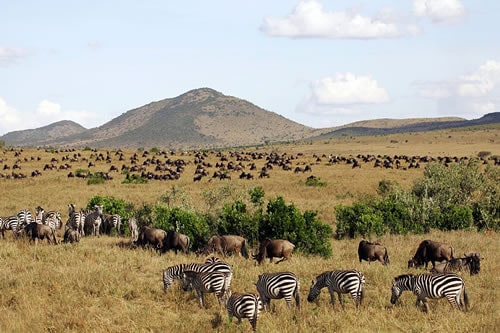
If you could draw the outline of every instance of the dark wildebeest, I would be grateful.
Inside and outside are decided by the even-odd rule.
[[[246,239],[240,236],[234,235],[224,235],[220,236],[216,235],[210,238],[207,244],[200,252],[205,255],[207,255],[213,252],[217,253],[223,256],[226,256],[233,253],[243,257],[247,259],[249,258],[247,247],[247,243]]]
[[[189,253],[190,240],[188,236],[178,232],[174,231],[168,231],[166,237],[166,238],[163,244],[162,252],[165,252],[169,250],[175,250],[175,254],[179,250],[185,253]]]
[[[31,241],[35,241],[38,239],[40,240],[47,239],[48,243],[57,244],[56,233],[54,229],[47,225],[34,222],[30,222],[24,229],[28,237],[30,237]]]
[[[364,260],[369,262],[378,260],[384,265],[390,264],[387,248],[383,246],[377,242],[370,242],[365,240],[361,240],[358,247],[358,256],[360,264]]]
[[[433,241],[431,240],[423,240],[420,244],[413,258],[408,261],[408,268],[415,267],[419,267],[425,265],[426,270],[430,261],[435,268],[435,261],[450,261],[453,257],[453,247],[447,244]]]
[[[164,245],[167,239],[167,232],[161,229],[154,228],[147,226],[142,226],[139,231],[138,237],[134,244],[136,245],[146,247],[144,246],[150,245],[154,248],[161,254],[164,250]]]
[[[259,253],[251,256],[260,264],[264,263],[265,258],[269,258],[271,263],[274,257],[283,258],[275,263],[277,264],[285,260],[291,259],[291,254],[295,247],[295,245],[287,240],[277,239],[273,240],[267,239],[261,242],[259,249]]]
[[[79,232],[76,230],[72,228],[68,228],[65,232],[64,234],[63,241],[65,243],[70,243],[79,242],[81,237]]]
[[[470,275],[474,275],[479,273],[480,269],[480,257],[478,253],[472,253],[468,255],[464,254],[465,258],[454,258],[447,262],[437,264],[437,265],[430,270],[430,272],[435,274],[438,273],[445,273],[465,270],[469,271]]]

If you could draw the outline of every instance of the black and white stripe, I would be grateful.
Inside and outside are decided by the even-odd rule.
[[[180,264],[168,267],[168,268],[162,272],[163,278],[163,287],[165,292],[170,288],[173,283],[174,279],[183,279],[183,275],[184,271],[209,272],[217,271],[223,273],[227,274],[226,280],[226,296],[230,295],[230,286],[232,278],[232,270],[231,266],[226,263],[222,262],[214,262],[216,263],[206,264],[195,263],[185,264]]]
[[[361,304],[364,296],[364,286],[366,282],[363,274],[355,270],[335,270],[324,272],[316,277],[313,281],[307,298],[309,302],[314,301],[320,294],[323,288],[327,287],[330,294],[332,306],[334,303],[334,293],[338,293],[338,299],[343,308],[342,294],[350,294],[357,308]]]
[[[69,204],[68,207],[69,218],[67,222],[66,223],[66,230],[68,229],[72,229],[77,231],[80,235],[81,237],[83,234],[83,230],[85,218],[85,213],[82,211],[76,212],[75,208],[73,204]]]
[[[223,298],[227,289],[226,287],[227,277],[228,273],[218,272],[220,271],[204,272],[199,272],[188,270],[183,272],[183,289],[188,291],[188,287],[193,287],[196,291],[198,296],[200,307],[203,308],[204,306],[204,294],[209,293],[215,293],[217,299],[220,306],[223,302]]]
[[[395,304],[402,292],[407,290],[412,291],[417,297],[416,304],[417,308],[422,301],[427,312],[429,308],[426,298],[438,299],[446,297],[452,308],[467,310],[469,303],[468,296],[465,289],[465,284],[463,280],[459,275],[452,273],[446,273],[444,274],[417,274],[419,275],[407,274],[398,276],[393,280],[391,299],[391,303]],[[462,293],[464,297],[463,304],[461,298]]]
[[[116,231],[118,235],[120,234],[121,224],[121,219],[120,215],[116,214],[103,214],[102,227],[103,232],[106,234],[111,235],[111,234],[113,227]]]
[[[48,225],[50,227],[54,230],[59,229],[62,227],[62,220],[60,212],[56,211],[47,211],[47,212],[41,207],[39,205],[36,209],[36,215],[35,219],[37,223],[44,224]]]
[[[32,215],[29,209],[23,209],[18,212],[17,216],[19,220],[19,225],[20,223],[21,228],[23,228],[30,223],[35,222],[35,220]]]
[[[84,226],[83,231],[83,236],[90,231],[94,236],[100,236],[100,226],[102,222],[103,218],[103,206],[101,205],[96,205],[94,206],[95,210],[91,211],[87,211],[85,214]]]
[[[258,280],[256,284],[256,287],[265,309],[267,311],[270,306],[271,299],[279,299],[284,298],[289,308],[292,308],[292,296],[295,300],[296,306],[300,310],[300,298],[299,293],[300,285],[299,280],[296,275],[290,272],[280,272],[276,273],[264,273],[258,276]]]
[[[131,217],[128,221],[128,226],[132,239],[136,240],[138,237],[138,227],[137,220],[135,217]]]
[[[3,217],[2,220],[1,227],[0,225],[1,230],[2,238],[5,238],[5,231],[8,230],[12,230],[13,233],[16,238],[17,236],[17,231],[18,231],[20,227],[20,223],[19,219],[17,215],[13,216],[11,216]]]
[[[233,293],[229,298],[227,302],[226,307],[230,320],[234,317],[238,318],[238,324],[240,324],[243,318],[249,319],[251,325],[254,332],[256,331],[258,316],[263,307],[262,301],[258,295],[254,293]]]

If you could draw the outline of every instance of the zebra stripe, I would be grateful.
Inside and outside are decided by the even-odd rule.
[[[416,305],[418,308],[420,301],[424,304],[426,313],[430,310],[426,298],[439,299],[445,296],[452,308],[467,310],[469,303],[468,296],[465,289],[465,284],[462,278],[458,275],[454,273],[445,273],[443,274],[417,274],[419,275],[407,274],[398,276],[393,280],[391,299],[391,303],[395,304],[402,292],[407,290],[411,291],[417,296]],[[462,293],[464,296],[464,300],[462,304],[461,297]]]
[[[271,299],[279,299],[284,298],[289,308],[292,308],[292,297],[295,297],[296,307],[300,310],[300,298],[299,293],[300,285],[299,280],[296,275],[290,272],[280,272],[276,273],[265,273],[258,276],[258,280],[256,284],[257,290],[262,301],[265,309],[267,312]]]
[[[163,283],[164,291],[166,291],[170,288],[173,283],[174,279],[183,279],[183,275],[184,271],[207,272],[211,272],[215,271],[227,274],[226,280],[226,290],[225,294],[230,296],[230,286],[232,278],[232,270],[231,266],[225,263],[221,262],[217,262],[212,264],[201,264],[197,263],[185,264],[180,264],[168,267],[167,269],[163,271]]]
[[[316,277],[313,281],[307,299],[310,302],[314,301],[320,294],[323,288],[327,287],[331,298],[331,304],[334,305],[335,301],[334,295],[335,291],[338,295],[338,300],[343,308],[342,294],[350,294],[357,308],[361,305],[364,295],[365,276],[361,272],[354,270],[335,270],[324,272]]]
[[[103,214],[102,226],[103,232],[109,235],[110,235],[113,228],[116,230],[118,235],[120,234],[121,220],[121,219],[120,215],[116,214]]]
[[[62,227],[62,221],[61,214],[57,211],[49,211],[45,212],[45,211],[42,207],[38,206],[36,209],[36,215],[35,219],[36,223],[43,224],[45,224],[49,226],[54,230],[59,229]]]
[[[66,223],[66,230],[68,229],[72,229],[78,231],[78,234],[79,233],[81,237],[83,234],[83,230],[85,218],[85,213],[82,211],[76,212],[73,204],[69,204],[68,207],[69,218],[67,222]]]
[[[22,211],[21,209],[17,215],[22,230],[25,226],[32,222],[35,222],[35,220],[32,215],[30,211],[26,209],[23,209]]]
[[[226,285],[227,277],[228,273],[223,273],[218,271],[206,272],[199,272],[188,270],[183,272],[183,289],[188,291],[188,287],[191,286],[196,290],[198,296],[200,308],[204,308],[204,293],[215,293],[217,299],[220,306],[222,304],[224,295],[226,290]]]
[[[133,218],[130,218],[128,222],[128,226],[132,239],[136,240],[138,237],[138,227],[136,218],[132,217]]]
[[[258,295],[253,293],[233,293],[229,298],[227,302],[226,307],[229,316],[230,322],[233,316],[238,318],[238,324],[241,323],[243,318],[249,319],[251,325],[254,332],[256,331],[258,316],[263,307],[262,301]]]
[[[2,238],[5,238],[5,231],[8,230],[12,230],[13,233],[15,237],[17,237],[17,233],[20,227],[20,222],[18,217],[17,215],[15,216],[9,216],[5,217],[1,220],[3,220],[1,227]]]
[[[83,236],[85,236],[86,230],[92,230],[91,233],[95,236],[100,236],[100,226],[102,222],[103,218],[102,219],[103,211],[103,206],[101,205],[95,205],[95,210],[93,211],[87,211],[85,214],[83,233]]]

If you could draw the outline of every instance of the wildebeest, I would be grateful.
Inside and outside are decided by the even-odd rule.
[[[57,244],[56,233],[54,229],[47,225],[41,224],[34,222],[30,222],[24,229],[28,237],[33,241],[47,239],[49,244],[54,243],[52,244]]]
[[[249,257],[247,246],[247,242],[245,238],[240,236],[234,235],[224,235],[220,236],[216,235],[210,238],[207,244],[200,252],[205,255],[215,252],[223,256],[226,256],[233,253],[246,258],[247,260]]]
[[[154,248],[161,254],[164,250],[164,244],[167,238],[167,232],[163,230],[147,226],[142,226],[139,231],[138,237],[134,244],[136,245],[146,247],[144,246],[150,245]]]
[[[70,228],[66,229],[66,230],[64,234],[63,241],[65,243],[70,243],[79,242],[81,237],[79,232],[77,230]]]
[[[468,255],[466,253],[463,258],[454,258],[447,262],[437,264],[437,265],[430,270],[430,272],[435,274],[438,273],[445,273],[465,270],[469,271],[470,275],[474,275],[479,273],[480,269],[480,257],[478,253],[472,253]]]
[[[430,240],[423,240],[420,244],[413,258],[408,261],[408,268],[415,267],[419,267],[425,265],[426,270],[430,261],[435,268],[435,261],[450,261],[453,257],[453,247],[447,244],[434,241]]]
[[[265,258],[269,258],[271,263],[274,257],[283,258],[275,263],[277,264],[285,260],[289,260],[294,249],[295,245],[287,240],[277,239],[272,240],[270,239],[265,239],[260,245],[258,254],[251,256],[260,264],[264,263]]]
[[[179,250],[185,253],[189,253],[190,240],[188,236],[178,232],[172,230],[167,232],[166,238],[163,243],[162,252],[165,252],[169,250],[175,250],[175,254]]]
[[[378,260],[384,265],[390,264],[387,248],[383,246],[377,242],[370,242],[365,240],[361,240],[358,247],[358,256],[360,264],[364,260],[369,262]]]

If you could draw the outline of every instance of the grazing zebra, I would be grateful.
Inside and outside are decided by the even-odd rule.
[[[183,282],[184,280],[183,289],[188,291],[188,287],[191,286],[196,290],[199,300],[199,304],[202,309],[204,306],[204,293],[215,293],[220,306],[222,304],[224,295],[226,290],[227,290],[226,286],[227,278],[228,273],[224,273],[219,271],[203,272],[198,272],[189,270],[183,271]]]
[[[251,325],[254,332],[256,331],[258,316],[263,307],[262,301],[258,295],[254,293],[233,293],[229,298],[227,302],[226,307],[229,316],[230,322],[233,316],[238,318],[238,324],[240,324],[243,318],[249,319]]]
[[[230,286],[232,278],[232,270],[231,266],[226,263],[222,262],[216,262],[211,264],[201,264],[197,263],[185,264],[180,264],[168,267],[167,269],[163,271],[163,283],[164,291],[167,291],[173,283],[174,279],[183,279],[183,275],[184,271],[209,272],[217,271],[226,274],[226,282],[225,284],[226,288],[225,295],[228,296],[230,295]]]
[[[128,227],[132,238],[135,240],[138,238],[138,226],[136,218],[132,217],[131,217],[128,222]]]
[[[89,211],[85,213],[84,227],[83,236],[85,236],[85,229],[89,230],[90,229],[93,235],[96,236],[100,236],[99,230],[103,219],[103,206],[101,205],[96,205],[94,206],[95,210],[93,211]]]
[[[204,262],[206,264],[211,264],[219,262],[223,262],[220,258],[213,256],[209,256],[211,257],[206,258]]]
[[[23,209],[18,212],[17,216],[19,220],[19,223],[21,227],[21,229],[25,227],[27,225],[32,222],[35,222],[35,220],[32,215],[30,211],[26,209]]]
[[[256,288],[263,303],[265,311],[267,311],[270,304],[271,299],[279,299],[284,298],[289,308],[292,308],[292,297],[295,297],[296,307],[300,310],[300,300],[299,291],[300,287],[299,280],[296,275],[290,272],[279,272],[277,273],[264,273],[258,276],[258,280],[256,284]]]
[[[334,305],[334,293],[338,293],[338,298],[341,305],[343,308],[342,294],[350,293],[357,309],[361,304],[364,297],[364,292],[365,278],[363,274],[355,270],[336,270],[324,272],[316,277],[313,281],[307,298],[308,302],[314,301],[320,294],[323,288],[327,287],[331,298],[331,304]]]
[[[111,236],[111,232],[114,227],[118,235],[120,234],[121,223],[121,219],[120,215],[116,214],[103,214],[102,225],[103,232]]]
[[[420,302],[424,303],[426,313],[430,310],[426,298],[438,299],[446,297],[452,308],[462,309],[466,311],[469,305],[468,296],[465,289],[465,284],[462,278],[458,275],[454,273],[446,273],[444,274],[420,274],[416,275],[410,274],[406,274],[398,276],[393,280],[391,299],[391,303],[395,304],[402,292],[407,290],[411,291],[417,296],[416,305],[418,307]],[[462,304],[461,299],[462,293],[464,296],[464,304]]]
[[[0,227],[1,229],[2,238],[5,238],[5,231],[8,230],[12,230],[15,237],[17,237],[17,232],[20,225],[19,220],[17,215],[15,216],[11,216],[3,217],[2,220]]]

